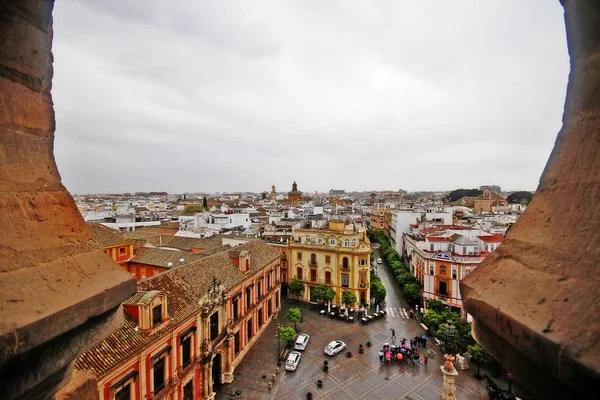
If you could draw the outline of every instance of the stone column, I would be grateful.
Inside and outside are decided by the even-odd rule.
[[[443,366],[439,366],[443,374],[442,392],[439,400],[456,400],[456,395],[455,376],[459,375],[454,366],[451,371],[447,371]]]

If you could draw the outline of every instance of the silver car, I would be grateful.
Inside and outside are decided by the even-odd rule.
[[[294,346],[295,350],[305,350],[308,343],[311,337],[307,334],[302,334],[300,335],[299,335],[296,341]]]
[[[293,351],[289,353],[288,358],[285,365],[285,369],[288,371],[295,371],[301,359],[301,353],[300,353],[296,351]]]

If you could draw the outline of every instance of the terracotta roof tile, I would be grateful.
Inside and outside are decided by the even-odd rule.
[[[134,244],[135,242],[134,240],[124,237],[122,233],[113,229],[97,223],[88,223],[88,225],[92,231],[97,242],[104,247],[109,247],[121,245]]]
[[[198,301],[206,292],[216,277],[228,290],[239,284],[247,278],[232,261],[227,250],[223,251],[186,265],[177,267],[137,283],[138,292],[123,304],[136,304],[150,291],[159,291],[167,294],[167,307],[169,319],[167,326],[152,334],[140,332],[138,328],[138,322],[125,311],[124,316],[124,324],[120,329],[77,358],[75,365],[76,369],[91,370],[101,378],[124,361],[155,341],[167,336],[182,321],[200,310]],[[251,259],[251,272],[257,271],[279,258],[279,253],[261,240],[255,240],[235,248],[249,251]]]

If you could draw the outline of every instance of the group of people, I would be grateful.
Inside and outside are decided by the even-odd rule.
[[[415,365],[421,365],[421,353],[417,350],[418,345],[426,346],[426,338],[420,337],[415,337],[414,340],[407,341],[407,339],[402,339],[401,345],[389,345],[389,343],[385,343],[382,350],[378,352],[379,359],[381,364],[389,364],[394,360],[398,363],[405,363]],[[423,354],[423,364],[427,367],[428,358],[426,354]],[[392,328],[392,339],[395,340],[395,333]]]

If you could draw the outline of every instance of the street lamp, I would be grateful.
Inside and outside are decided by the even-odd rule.
[[[511,372],[507,372],[506,376],[508,380],[508,392],[511,393],[512,385],[512,380],[514,376]]]
[[[282,326],[281,324],[277,324],[277,331],[275,334],[275,335],[277,339],[278,346],[277,359],[277,366],[280,366],[281,364],[280,353],[281,355],[280,348],[280,333]]]

